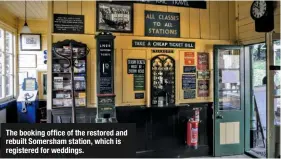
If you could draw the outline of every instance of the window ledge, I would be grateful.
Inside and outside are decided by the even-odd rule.
[[[0,104],[0,110],[4,109],[8,106],[10,106],[8,105],[12,102],[15,102],[17,100],[15,99],[11,99],[9,100],[4,102]]]

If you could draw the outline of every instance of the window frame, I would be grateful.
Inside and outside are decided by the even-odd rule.
[[[15,74],[16,72],[16,32],[11,29],[4,27],[6,26],[0,25],[0,29],[3,30],[3,46],[4,46],[2,51],[0,51],[0,54],[2,54],[1,60],[2,62],[2,75],[1,73],[2,79],[2,88],[0,91],[2,91],[2,97],[0,97],[0,104],[8,101],[14,99],[16,91],[15,90],[16,82],[15,84],[16,78]],[[11,34],[11,52],[7,52],[6,49],[6,34],[7,32]],[[11,56],[12,59],[10,59],[11,65],[9,69],[10,69],[10,73],[8,75],[6,72],[7,69],[6,64],[6,58],[7,56]],[[6,90],[7,90],[6,86],[7,82],[6,78],[9,77],[10,79],[10,88],[9,86],[10,91],[9,95],[6,95]]]

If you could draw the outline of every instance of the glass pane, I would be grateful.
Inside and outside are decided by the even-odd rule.
[[[13,72],[13,65],[12,60],[13,58],[11,54],[6,54],[5,61],[5,66],[6,64],[5,71],[6,69],[6,74],[12,74]]]
[[[280,40],[276,40],[275,42],[274,40],[274,65],[277,66],[281,66],[280,57],[280,51],[281,49]]]
[[[219,50],[219,109],[222,110],[240,110],[240,58],[240,50]]]
[[[12,53],[13,52],[12,45],[12,38],[13,38],[11,33],[6,31],[5,48],[6,46],[5,50],[6,49],[5,51],[8,53]]]
[[[2,78],[3,78],[2,74],[0,74],[0,98],[3,98],[3,90],[2,92],[3,88],[3,82]]]
[[[0,29],[0,52],[3,52],[4,50],[4,33],[3,29]]]
[[[6,91],[5,95],[7,96],[12,95],[13,91],[13,76],[11,75],[7,75],[6,77],[5,75],[6,81]]]
[[[3,66],[2,56],[3,56],[1,52],[0,54],[0,74],[4,74],[3,73],[2,69],[3,71],[3,67],[2,64]]]

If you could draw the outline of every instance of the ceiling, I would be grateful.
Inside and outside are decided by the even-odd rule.
[[[27,10],[26,8],[27,15],[27,19],[47,19],[47,1],[39,0],[28,0],[27,2],[26,0]],[[8,10],[16,16],[22,19],[24,19],[25,15],[25,2],[23,1],[0,1],[0,5]]]

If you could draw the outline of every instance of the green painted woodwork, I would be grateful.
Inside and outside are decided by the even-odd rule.
[[[244,119],[245,99],[244,101],[245,95],[245,78],[244,73],[245,70],[244,65],[245,67],[244,60],[244,51],[242,46],[217,45],[215,45],[214,48],[214,83],[214,135],[214,156],[234,155],[243,154],[245,145],[244,138],[244,132],[245,128]],[[219,84],[221,83],[219,80],[219,50],[222,50],[220,49],[227,50],[240,50],[240,110],[219,110]],[[227,122],[239,122],[240,128],[239,134],[240,138],[240,142],[236,144],[226,144],[220,145],[220,123],[224,123]],[[224,117],[222,119],[216,118],[220,115]]]

